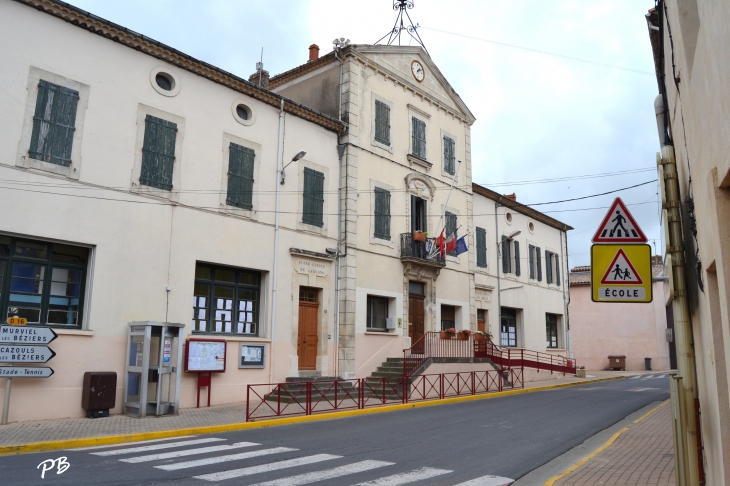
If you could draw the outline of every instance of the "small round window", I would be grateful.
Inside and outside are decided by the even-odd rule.
[[[162,89],[166,91],[171,91],[173,87],[173,83],[170,77],[162,73],[158,73],[155,78],[156,84]]]
[[[512,214],[509,212],[507,212],[505,216],[506,219],[508,223],[511,223],[512,221]]]
[[[246,105],[240,104],[236,106],[236,114],[243,120],[248,120],[250,117],[250,111],[249,109]]]
[[[239,123],[246,126],[252,125],[256,119],[256,113],[250,103],[250,99],[244,98],[237,98],[232,102],[231,109],[234,119]]]
[[[528,229],[530,232],[534,232],[534,224],[531,222],[529,222],[528,225]]]

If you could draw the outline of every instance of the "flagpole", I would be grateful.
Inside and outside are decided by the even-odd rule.
[[[448,205],[449,200],[455,181],[459,169],[462,161],[457,161],[457,166],[453,176],[451,185],[449,189],[442,213],[437,228],[441,227],[441,224],[445,217],[446,208]],[[435,245],[428,257],[430,259],[436,254],[434,253]]]

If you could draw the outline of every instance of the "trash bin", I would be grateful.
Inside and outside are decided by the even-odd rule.
[[[645,370],[650,371],[651,371],[651,359],[653,358],[645,358]]]
[[[116,372],[85,372],[84,377],[82,393],[82,408],[86,409],[88,418],[109,417],[109,410],[115,406],[117,376]]]
[[[625,370],[626,367],[625,363],[626,359],[626,355],[608,355],[609,363],[609,370]]]

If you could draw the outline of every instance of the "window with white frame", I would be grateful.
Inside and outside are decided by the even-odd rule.
[[[528,254],[529,274],[529,278],[533,280],[542,281],[542,275],[541,248],[533,245],[528,245]]]
[[[558,348],[558,315],[547,313],[546,316],[546,348]]]
[[[426,161],[426,123],[414,116],[411,117],[412,123],[412,147],[411,154]]]
[[[388,309],[389,305],[389,298],[384,297],[369,295],[367,297],[367,331],[387,332]]]
[[[560,286],[560,260],[559,255],[553,252],[547,250],[545,251],[546,269],[546,280],[548,284],[552,284]]]
[[[501,243],[502,269],[504,274],[514,273],[515,276],[520,276],[521,274],[520,246],[518,240],[511,239],[504,235],[503,234]]]

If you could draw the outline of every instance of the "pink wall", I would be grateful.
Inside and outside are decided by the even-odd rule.
[[[626,370],[645,370],[644,357],[652,357],[652,370],[669,370],[668,347],[665,338],[666,318],[662,282],[653,282],[653,302],[645,304],[596,303],[591,300],[591,285],[574,285],[570,287],[570,324],[573,355],[579,366],[584,366],[589,370],[602,370],[608,368],[608,355],[626,355]]]

